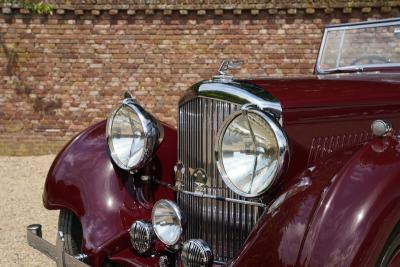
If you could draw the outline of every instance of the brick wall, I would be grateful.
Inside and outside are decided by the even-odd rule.
[[[161,1],[146,5],[123,5],[124,1],[119,5],[112,5],[104,0],[90,6],[79,1],[68,1],[68,6],[55,2],[54,16],[32,15],[26,10],[13,6],[2,6],[0,17],[0,154],[17,155],[55,153],[73,136],[90,125],[107,117],[112,108],[119,103],[125,90],[131,90],[141,104],[163,121],[175,125],[177,101],[187,87],[199,80],[210,78],[216,71],[222,58],[242,58],[246,63],[235,75],[239,77],[256,76],[311,75],[318,50],[324,24],[365,20],[373,18],[385,18],[399,16],[399,8],[391,2],[359,2],[335,1],[336,5],[301,4],[305,1],[286,1],[286,6],[272,3],[239,5],[232,4],[225,6],[167,5]]]

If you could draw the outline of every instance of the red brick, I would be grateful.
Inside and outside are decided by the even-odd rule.
[[[209,8],[168,8],[177,11],[164,13],[155,7],[150,11],[132,9],[116,12],[105,9],[103,13],[96,9],[75,13],[66,7],[46,18],[29,14],[19,14],[9,20],[10,15],[0,14],[0,30],[6,47],[18,54],[18,61],[14,64],[12,76],[8,75],[6,70],[9,59],[0,48],[0,154],[40,154],[58,151],[68,139],[92,124],[106,118],[110,112],[121,100],[124,91],[129,89],[148,110],[161,120],[176,125],[176,110],[179,98],[190,85],[202,79],[207,79],[215,74],[221,60],[225,58],[241,58],[246,61],[241,70],[234,72],[238,77],[257,76],[273,76],[311,74],[318,51],[324,24],[366,19],[369,14],[375,18],[392,17],[397,8],[374,7],[370,13],[366,8],[361,12],[341,7],[331,8],[308,6],[292,7],[291,12],[278,5],[262,9],[258,7],[213,10]],[[193,10],[186,15],[178,10]]]

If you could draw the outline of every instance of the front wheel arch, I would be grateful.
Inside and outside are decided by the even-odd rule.
[[[391,262],[392,258],[395,254],[400,248],[400,222],[398,222],[394,229],[387,240],[379,258],[376,265],[378,267],[388,267],[390,262]]]
[[[73,256],[77,255],[82,253],[82,247],[83,235],[81,223],[74,213],[67,209],[61,209],[59,213],[58,226],[58,231],[62,231],[64,238],[64,251]]]
[[[400,215],[400,207],[399,203],[400,193],[398,189],[400,184],[400,153],[398,153],[398,139],[391,137],[375,138],[362,145],[351,148],[352,154],[343,166],[332,178],[330,183],[321,195],[320,202],[317,206],[308,224],[307,232],[304,238],[302,249],[298,258],[299,265],[320,266],[324,265],[345,266],[377,266],[383,250],[399,221]],[[335,159],[339,155],[333,154],[331,159]],[[318,177],[312,177],[313,182]]]

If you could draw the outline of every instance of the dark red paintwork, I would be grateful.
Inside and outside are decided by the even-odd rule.
[[[400,266],[400,249],[398,249],[395,253],[390,262],[388,267],[396,267]]]
[[[322,108],[342,108],[346,106],[354,107],[370,105],[375,106],[394,104],[399,104],[400,96],[400,80],[399,73],[358,73],[354,74],[345,74],[313,76],[297,78],[267,79],[249,81],[266,90],[279,100],[284,110],[290,110],[294,108]]]
[[[393,138],[375,139],[364,145],[352,147],[346,150],[339,152],[309,168],[286,186],[282,191],[281,195],[296,188],[295,182],[305,177],[311,179],[311,185],[303,190],[299,190],[291,197],[279,202],[278,208],[271,209],[265,213],[249,238],[241,254],[232,262],[234,266],[255,266],[261,262],[267,266],[374,266],[388,237],[400,218],[400,191],[396,187],[400,185],[400,145],[399,140]]]
[[[389,234],[400,218],[400,151],[397,138],[374,139],[363,145],[353,146],[347,139],[328,157],[322,157],[311,164],[308,159],[313,138],[321,137],[344,136],[349,139],[359,133],[370,133],[371,122],[376,119],[390,120],[397,130],[400,124],[400,75],[395,73],[368,74],[328,75],[321,77],[253,80],[249,81],[268,91],[280,101],[283,107],[283,125],[289,139],[291,155],[290,167],[281,179],[281,183],[269,193],[268,201],[272,208],[265,212],[244,245],[242,250],[230,263],[235,266],[373,266],[377,259]],[[137,256],[130,248],[127,230],[135,219],[149,219],[152,204],[139,201],[143,186],[113,165],[107,152],[103,122],[90,128],[80,135],[61,152],[49,172],[43,198],[46,207],[51,209],[68,208],[80,218],[84,229],[84,252],[89,253],[93,265],[98,267],[105,256],[129,265],[141,264],[154,265],[157,261],[153,258]],[[152,164],[161,172],[157,174],[158,178],[172,182],[172,169],[176,159],[176,131],[165,126],[166,136]],[[161,187],[152,189],[154,199],[166,198],[173,199],[174,195],[171,191]],[[306,177],[311,181],[311,186],[299,187],[297,183]]]
[[[152,203],[145,203],[139,200],[146,184],[133,181],[133,177],[113,164],[108,153],[105,135],[105,120],[87,129],[68,144],[59,154],[50,169],[45,185],[43,197],[44,206],[49,209],[67,208],[77,215],[82,224],[84,240],[83,251],[91,256],[91,265],[100,266],[104,257],[114,254],[130,246],[130,240],[127,231],[135,219],[150,220]],[[164,141],[157,150],[155,158],[149,165],[153,165],[157,170],[153,173],[159,178],[166,182],[173,183],[173,167],[176,161],[176,131],[164,124]],[[153,185],[155,199],[152,202],[162,198],[174,199],[174,193],[163,187]],[[138,262],[149,263],[155,261],[144,258],[138,258]],[[133,176],[139,177],[140,173]]]

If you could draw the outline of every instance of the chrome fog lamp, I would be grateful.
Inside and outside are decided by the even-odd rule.
[[[164,243],[168,245],[172,245],[176,244],[179,240],[183,231],[184,218],[182,213],[178,206],[173,202],[168,200],[162,199],[157,202],[154,206],[152,212],[152,222],[155,233],[160,240]]]
[[[183,266],[187,267],[196,266],[200,266],[204,267],[209,266],[213,263],[213,255],[212,251],[206,242],[200,239],[192,239],[187,241],[183,244],[181,258]]]
[[[219,130],[216,151],[217,167],[224,181],[229,188],[241,196],[250,197],[256,197],[267,191],[281,173],[287,161],[288,149],[288,144],[286,136],[278,122],[269,115],[257,109],[246,109],[246,108],[230,115]]]
[[[137,169],[143,166],[152,155],[156,147],[161,143],[163,136],[163,129],[160,123],[155,119],[130,97],[123,100],[122,104],[112,112],[107,121],[107,128],[106,132],[108,144],[113,161],[121,168],[125,170],[130,170]]]
[[[150,223],[143,221],[135,221],[132,225],[129,231],[133,248],[139,253],[144,253],[150,250],[153,240],[154,242],[155,236],[154,231],[151,223]]]

